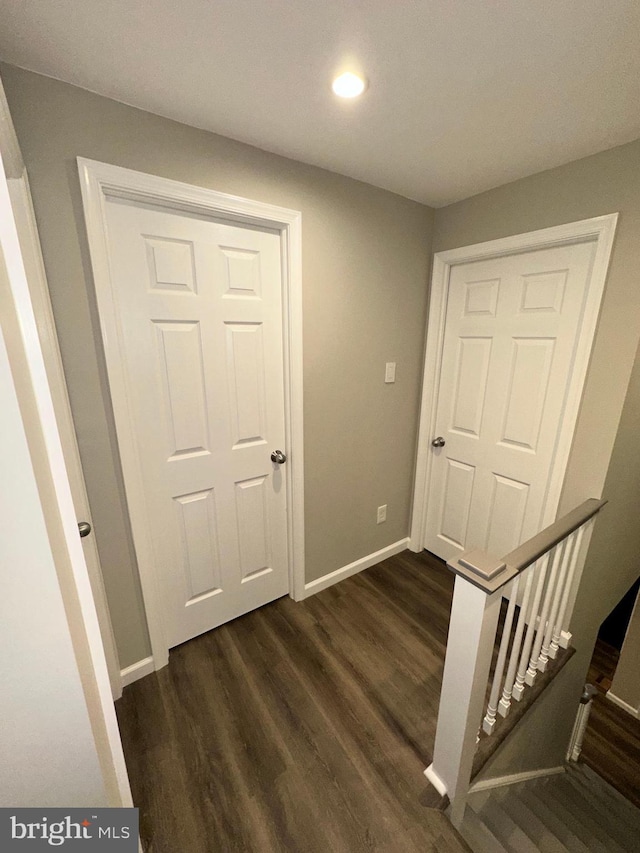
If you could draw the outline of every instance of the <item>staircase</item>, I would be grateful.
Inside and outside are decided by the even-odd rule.
[[[563,773],[469,794],[460,832],[475,853],[561,853],[566,850],[575,853],[619,853],[640,850],[640,811],[586,765],[571,763]]]

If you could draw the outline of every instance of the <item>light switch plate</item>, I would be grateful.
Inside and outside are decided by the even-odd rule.
[[[387,362],[385,368],[385,383],[389,384],[395,382],[396,367],[396,362]]]

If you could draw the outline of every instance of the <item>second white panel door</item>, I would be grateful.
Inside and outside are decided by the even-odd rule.
[[[428,500],[425,548],[447,560],[470,548],[480,548],[502,556],[540,530],[553,462],[590,279],[594,243],[583,243],[453,266],[450,275],[435,435],[444,439],[444,447],[432,447],[433,461]]]
[[[116,418],[128,417],[135,436],[148,526],[144,534],[151,541],[156,581],[169,648],[281,596],[288,592],[286,481],[281,466],[271,461],[271,452],[285,449],[281,249],[279,233],[223,224],[203,218],[114,199],[106,202],[109,258],[129,409],[128,413],[116,412]]]

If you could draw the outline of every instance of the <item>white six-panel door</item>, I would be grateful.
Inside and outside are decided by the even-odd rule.
[[[124,358],[130,417],[136,442],[156,578],[169,648],[287,593],[288,585],[286,488],[281,467],[270,460],[272,450],[285,450],[281,249],[279,233],[224,224],[190,214],[169,211],[111,198],[106,203],[109,261],[120,348]]]
[[[445,446],[434,448],[428,499],[424,547],[447,560],[464,550],[477,547],[502,556],[540,529],[584,307],[594,253],[594,243],[582,243],[456,265],[451,268],[434,438],[443,437]]]

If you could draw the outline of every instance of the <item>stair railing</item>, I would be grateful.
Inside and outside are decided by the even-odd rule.
[[[448,795],[451,804],[450,819],[458,827],[463,818],[480,724],[487,736],[493,733],[499,715],[506,718],[514,701],[521,701],[527,687],[532,687],[561,649],[569,648],[571,639],[570,618],[583,566],[592,524],[606,501],[590,499],[499,560],[480,549],[468,551],[446,565],[456,574],[433,759],[425,774],[441,795]],[[508,600],[497,657],[486,708],[485,703],[502,602],[506,596]]]

